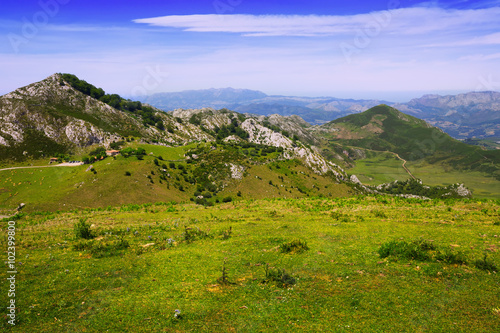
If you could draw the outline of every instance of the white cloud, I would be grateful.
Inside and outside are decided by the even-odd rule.
[[[441,43],[437,44],[425,45],[425,47],[449,47],[470,46],[493,45],[500,45],[500,32],[496,33],[488,34],[483,36],[479,36],[471,38],[466,38],[449,43]]]
[[[192,32],[215,32],[236,33],[248,36],[331,36],[354,33],[361,29],[371,30],[373,34],[382,29],[389,33],[408,35],[420,35],[434,32],[451,31],[457,32],[464,31],[491,29],[499,27],[500,7],[471,10],[451,10],[436,8],[415,7],[344,16],[295,15],[177,15],[138,19],[134,20],[135,23],[148,24],[154,26],[176,28]]]

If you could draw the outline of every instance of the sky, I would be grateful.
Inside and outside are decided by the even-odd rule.
[[[2,0],[0,14],[0,95],[45,78],[54,73],[71,73],[111,93],[117,93],[125,97],[186,90],[230,87],[259,90],[268,94],[310,96],[331,96],[340,98],[375,99],[402,102],[428,94],[453,94],[472,91],[500,90],[500,0],[472,1],[461,0],[451,1],[386,0],[382,1],[292,0],[284,1],[262,0],[115,0]]]

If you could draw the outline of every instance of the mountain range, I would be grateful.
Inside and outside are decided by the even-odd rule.
[[[259,91],[243,89],[224,88],[220,89],[194,90],[171,93],[160,93],[142,97],[142,101],[163,110],[169,111],[179,108],[194,108],[211,107],[216,109],[227,108],[242,113],[261,115],[279,114],[284,116],[298,115],[311,124],[318,125],[350,114],[362,112],[380,104],[386,104],[394,107],[404,112],[420,118],[442,129],[453,137],[458,139],[500,137],[500,93],[491,91],[481,92],[472,92],[463,94],[443,96],[437,95],[425,95],[405,103],[396,103],[380,100],[365,100],[343,99],[326,97],[271,96]]]
[[[40,163],[52,156],[70,160],[81,159],[94,164],[90,167],[82,166],[80,173],[67,173],[68,180],[55,193],[65,196],[65,203],[78,205],[86,199],[89,205],[102,205],[144,202],[166,198],[170,200],[191,200],[205,204],[213,204],[227,197],[242,196],[248,198],[277,197],[334,196],[385,191],[403,195],[455,195],[461,187],[432,189],[419,183],[375,188],[362,183],[348,171],[369,156],[390,156],[390,160],[415,161],[464,173],[474,172],[490,182],[500,181],[500,150],[486,150],[460,142],[427,122],[383,104],[319,125],[311,125],[299,116],[245,114],[223,108],[218,110],[208,107],[197,109],[180,108],[167,112],[143,103],[125,99],[115,94],[110,94],[69,74],[55,74],[43,80],[18,89],[0,97],[0,163],[8,166]],[[35,200],[31,197],[33,181],[27,181],[25,192],[21,191],[23,180],[18,185],[0,184],[0,197],[13,204],[24,197],[26,201]],[[98,161],[106,157],[105,149],[122,149],[122,155],[106,163]],[[410,171],[399,162],[399,179],[412,178]],[[336,101],[346,108],[348,102]],[[240,90],[239,95],[251,94]],[[469,191],[460,190],[468,196]],[[93,174],[84,172],[93,169]]]

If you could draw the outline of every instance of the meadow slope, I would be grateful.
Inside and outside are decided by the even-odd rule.
[[[11,328],[4,317],[0,327],[11,332],[215,332],[277,332],[290,331],[313,332],[491,332],[500,330],[500,281],[496,272],[500,259],[500,202],[488,200],[424,200],[369,196],[331,199],[321,198],[245,200],[207,207],[191,204],[164,203],[122,206],[55,213],[30,213],[17,219],[17,325]],[[7,292],[1,292],[0,303],[7,304]],[[85,230],[91,232],[89,239],[80,238]],[[7,248],[6,237],[1,237],[1,248]],[[3,220],[1,227],[5,236],[7,223]]]

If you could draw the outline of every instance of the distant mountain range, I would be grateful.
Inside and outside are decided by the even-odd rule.
[[[264,115],[279,114],[284,116],[297,115],[311,124],[321,124],[346,115],[364,111],[372,107],[383,103],[387,104],[391,102],[379,100],[365,100],[343,99],[328,97],[271,96],[259,91],[242,89],[225,88],[221,89],[193,90],[170,93],[160,93],[145,97],[141,101],[166,111],[170,111],[179,108],[190,108],[197,109],[207,107],[218,109],[225,108],[242,113],[248,113],[256,115]]]
[[[442,129],[452,136],[458,139],[500,137],[500,92],[472,92],[464,94],[444,96],[436,95],[426,95],[420,98],[414,99],[407,103],[396,103],[380,100],[360,100],[323,97],[271,96],[259,91],[242,89],[224,88],[222,89],[194,90],[171,93],[160,93],[142,98],[142,101],[163,110],[168,111],[180,108],[196,108],[211,107],[217,109],[225,108],[242,113],[268,116],[272,114],[277,114],[285,116],[298,115],[311,124],[316,125],[325,123],[347,115],[362,112],[380,104],[386,104],[422,119]]]

